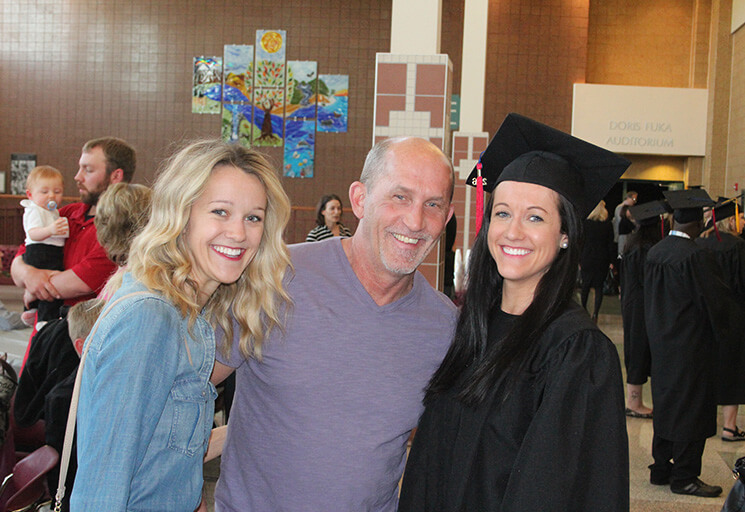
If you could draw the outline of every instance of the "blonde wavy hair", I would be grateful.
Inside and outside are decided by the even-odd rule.
[[[134,237],[139,234],[149,219],[150,209],[152,198],[152,190],[144,185],[121,182],[108,186],[100,197],[97,204],[94,222],[99,243],[105,250],[109,258],[119,266],[126,264],[131,244]]]
[[[720,233],[726,233],[731,234],[735,236],[739,236],[736,227],[736,216],[731,216],[716,222],[716,227]],[[710,236],[714,236],[715,232],[716,232],[713,226],[703,231],[699,236],[702,238],[707,238]]]
[[[197,286],[191,277],[192,265],[183,234],[188,224],[192,205],[202,193],[214,168],[223,165],[234,166],[257,178],[264,187],[267,199],[262,238],[256,255],[235,283],[219,285],[204,307],[205,315],[213,326],[222,329],[226,336],[221,351],[227,356],[231,351],[234,335],[233,318],[240,332],[239,346],[243,356],[261,358],[261,347],[266,335],[275,327],[283,328],[280,313],[283,304],[289,303],[289,297],[283,287],[284,275],[291,265],[283,234],[290,217],[290,202],[275,171],[261,154],[253,150],[218,140],[205,140],[190,143],[166,161],[153,188],[153,200],[150,221],[133,242],[129,259],[129,271],[150,289],[160,292],[177,307],[192,327],[201,310],[196,302]]]
[[[609,214],[605,207],[606,203],[602,199],[590,213],[587,218],[587,219],[595,221],[607,221]]]

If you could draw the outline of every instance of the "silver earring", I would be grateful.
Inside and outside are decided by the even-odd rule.
[[[560,244],[561,249],[567,249],[568,247],[568,242],[565,241]]]

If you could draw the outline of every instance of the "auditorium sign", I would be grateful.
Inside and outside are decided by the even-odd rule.
[[[572,131],[573,135],[615,152],[622,153],[660,155],[701,156],[705,154],[707,115],[707,89],[621,86],[594,84],[574,84]]]

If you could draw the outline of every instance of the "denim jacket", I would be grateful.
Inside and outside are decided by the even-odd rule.
[[[77,442],[78,468],[71,498],[71,511],[193,511],[200,504],[203,482],[203,460],[213,421],[216,390],[209,380],[214,365],[215,342],[213,329],[201,315],[190,332],[188,322],[173,305],[156,292],[129,294],[147,289],[127,272],[122,286],[110,299],[109,304],[125,296],[98,320],[98,329],[86,341],[90,346],[83,370],[77,421]]]

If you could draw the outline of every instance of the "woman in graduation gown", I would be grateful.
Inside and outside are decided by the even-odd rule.
[[[427,389],[423,413],[405,470],[399,511],[629,511],[628,443],[625,424],[622,374],[616,348],[572,298],[582,241],[581,222],[627,168],[629,162],[605,150],[518,115],[509,114],[480,160],[486,190],[493,190],[471,256],[465,300],[454,342]]]
[[[627,399],[626,416],[638,418],[652,418],[652,410],[643,404],[642,387],[647,381],[651,373],[651,356],[646,328],[644,310],[644,264],[648,250],[663,237],[664,225],[659,217],[668,211],[663,201],[653,201],[631,207],[631,212],[637,226],[635,230],[628,236],[621,261],[621,287],[620,292],[624,341],[624,363],[626,367]]]
[[[743,227],[743,218],[737,204],[739,198],[729,199],[720,197],[713,211],[714,225],[702,233],[696,241],[701,246],[711,250],[723,272],[727,283],[732,291],[734,300],[728,302],[730,321],[741,322],[745,315],[745,241],[740,237]],[[742,371],[745,366],[745,342],[742,323],[739,328],[730,329],[730,335],[718,346],[717,385],[717,403],[722,405],[723,425],[721,439],[728,442],[745,441],[745,431],[740,430],[736,424],[739,404],[745,403],[745,382],[742,378]]]

